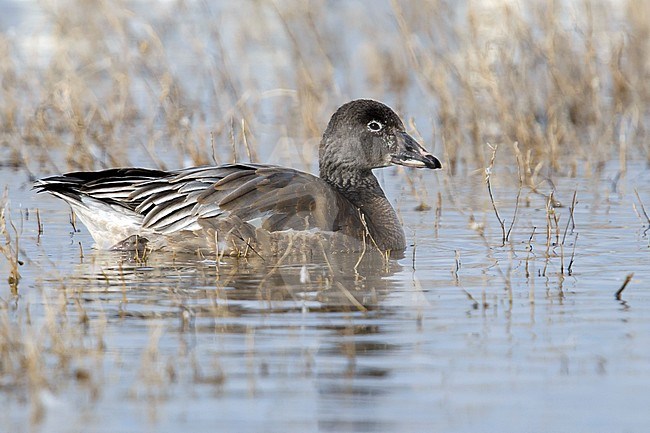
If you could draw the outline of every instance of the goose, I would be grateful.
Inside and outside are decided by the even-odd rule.
[[[280,254],[288,244],[308,245],[316,238],[326,242],[320,246],[358,251],[370,245],[383,252],[403,252],[406,247],[405,234],[397,215],[373,173],[374,169],[394,165],[417,168],[442,169],[441,162],[407,133],[399,116],[387,105],[371,99],[357,99],[340,106],[332,116],[324,132],[319,148],[319,176],[281,166],[255,163],[237,163],[214,166],[201,166],[167,171],[135,167],[73,172],[41,179],[33,185],[38,192],[47,192],[67,202],[94,239],[96,248],[125,250],[152,249],[220,252],[235,255],[255,253]]]

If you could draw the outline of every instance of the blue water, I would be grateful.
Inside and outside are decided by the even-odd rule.
[[[434,231],[435,211],[414,212],[417,201],[401,192],[402,182],[384,182],[389,197],[395,197],[411,244],[405,258],[387,265],[372,262],[354,274],[355,257],[330,264],[287,261],[270,274],[271,264],[252,260],[224,260],[217,273],[215,262],[153,254],[146,263],[137,263],[117,253],[92,250],[92,240],[83,227],[73,234],[68,209],[58,201],[29,191],[23,178],[4,170],[2,179],[8,179],[13,224],[29,209],[29,220],[22,221],[20,295],[8,312],[19,323],[28,308],[37,331],[49,307],[66,311],[61,333],[70,333],[71,363],[89,374],[89,381],[73,380],[50,352],[44,366],[54,389],[37,393],[46,408],[42,421],[30,427],[38,431],[211,431],[476,431],[642,431],[647,424],[648,388],[650,381],[650,346],[649,238],[631,205],[640,206],[632,190],[636,187],[644,202],[650,202],[649,178],[644,165],[634,165],[615,192],[606,192],[612,172],[605,171],[598,179],[558,179],[556,196],[566,207],[557,208],[563,232],[574,189],[577,193],[574,231],[569,230],[565,244],[566,267],[578,234],[571,276],[560,276],[560,247],[553,247],[546,266],[545,198],[526,191],[530,206],[521,206],[510,244],[500,247],[500,232],[480,176],[453,184],[459,209],[448,201],[438,172],[416,180],[425,190],[444,192],[438,231]],[[2,424],[21,432],[34,401],[12,398],[12,391],[4,390]],[[497,190],[503,215],[509,217],[516,192],[513,188]],[[78,346],[95,347],[100,334],[105,349],[93,355],[77,353]],[[635,274],[619,301],[613,297],[628,273]],[[485,224],[485,239],[470,225],[468,215]],[[45,231],[39,238],[34,215],[39,208]],[[303,264],[309,272],[311,282],[299,281]],[[537,227],[529,254],[528,240],[533,226]],[[43,347],[52,349],[48,337],[43,337]],[[338,284],[358,301],[352,303]],[[5,284],[1,297],[11,300]],[[82,309],[89,321],[79,324]],[[456,278],[456,251],[461,262]]]

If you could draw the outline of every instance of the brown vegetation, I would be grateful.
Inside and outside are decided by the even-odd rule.
[[[331,111],[350,98],[364,96],[382,99],[418,121],[428,143],[445,158],[451,175],[487,165],[490,152],[485,143],[520,143],[528,180],[541,173],[574,173],[583,165],[588,172],[616,156],[623,170],[630,155],[650,157],[647,125],[650,96],[650,7],[645,1],[609,2],[499,2],[462,5],[446,1],[391,2],[390,6],[369,8],[367,3],[339,5],[344,13],[333,14],[325,2],[227,3],[210,9],[203,4],[167,4],[155,13],[144,5],[73,0],[45,5],[43,33],[31,35],[0,35],[2,156],[7,163],[38,173],[134,164],[173,166],[239,159],[281,157],[283,150],[299,147],[303,165],[312,165],[319,136]]]

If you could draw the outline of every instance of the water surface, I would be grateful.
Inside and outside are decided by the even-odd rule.
[[[11,393],[23,379],[9,376],[4,379],[2,424],[10,431],[25,431],[25,419],[36,419],[31,431],[209,431],[531,431],[643,431],[648,422],[650,371],[649,225],[634,213],[641,208],[633,189],[650,204],[649,171],[639,163],[614,185],[616,170],[605,170],[595,179],[556,179],[560,234],[565,246],[555,245],[555,231],[547,254],[547,198],[524,189],[511,242],[501,247],[500,231],[480,175],[453,184],[455,198],[447,197],[439,175],[429,172],[414,181],[430,192],[431,211],[414,211],[419,202],[404,191],[401,174],[383,172],[383,183],[403,219],[410,245],[403,259],[386,262],[368,257],[357,265],[358,256],[337,256],[328,263],[289,258],[283,261],[252,259],[201,260],[197,257],[154,253],[143,262],[117,252],[96,251],[83,225],[72,231],[69,211],[62,202],[30,191],[26,176],[3,169],[9,192],[12,222],[20,228],[21,274],[17,299],[3,285],[4,315],[39,349],[47,383],[33,390]],[[507,225],[514,210],[515,188],[498,185],[497,199]],[[574,212],[575,228],[564,233],[574,190],[578,197]],[[619,301],[613,296],[629,273],[635,274]],[[442,206],[437,217],[435,193],[442,193]],[[40,213],[44,231],[39,236],[35,209]],[[47,335],[53,326],[59,336]],[[573,254],[570,276],[567,269]]]

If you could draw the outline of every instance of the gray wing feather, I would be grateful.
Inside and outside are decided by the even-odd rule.
[[[164,234],[168,234],[183,230],[199,230],[208,220],[238,221],[244,224],[253,220],[260,220],[262,227],[270,231],[317,229],[335,231],[350,226],[359,226],[358,210],[348,201],[318,177],[292,169],[256,164],[234,164],[214,167],[198,167],[170,172],[142,169],[114,169],[91,173],[72,173],[42,180],[36,187],[77,200],[84,196],[107,202],[112,206],[119,206],[142,217],[142,227]]]

